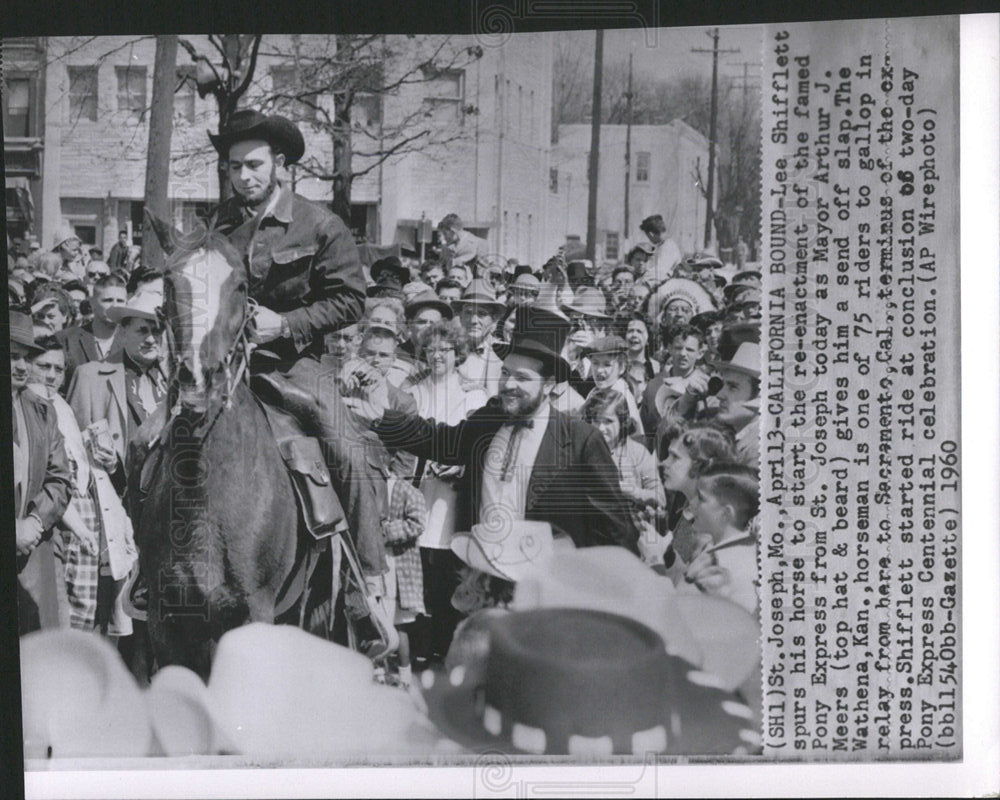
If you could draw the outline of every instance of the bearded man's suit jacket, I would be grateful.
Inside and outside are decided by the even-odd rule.
[[[618,472],[606,443],[597,429],[552,408],[528,483],[525,516],[527,520],[547,522],[552,526],[553,535],[568,535],[577,547],[619,545],[637,554],[638,533],[630,517],[629,502],[621,492]],[[484,463],[490,443],[505,422],[510,421],[496,398],[457,425],[451,426],[389,409],[373,427],[387,447],[405,449],[419,457],[448,465],[467,467],[458,487],[457,530],[468,530],[478,521]]]

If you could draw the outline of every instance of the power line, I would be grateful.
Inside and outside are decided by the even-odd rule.
[[[713,46],[711,50],[700,48],[690,48],[693,53],[712,53],[712,80],[709,139],[709,159],[706,198],[707,204],[704,234],[704,247],[709,248],[711,241],[712,225],[714,214],[713,208],[717,109],[718,79],[718,57],[720,53],[740,53],[739,48],[719,50],[719,29],[715,28],[706,33],[713,41]]]

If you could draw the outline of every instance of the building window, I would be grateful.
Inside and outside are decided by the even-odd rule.
[[[301,77],[295,65],[271,67],[270,73],[274,97],[273,105],[276,112],[297,120],[308,121],[313,121],[317,119],[318,101],[319,97],[318,92],[303,93]]]
[[[125,67],[116,67],[117,85],[117,94],[118,110],[127,112],[136,116],[141,116],[147,107],[146,98],[146,66],[127,66]]]
[[[98,74],[97,67],[68,67],[70,111],[71,121],[82,119],[96,121],[97,117],[98,85]]]
[[[617,261],[619,257],[620,244],[618,232],[607,231],[605,237],[605,259],[608,261]]]
[[[175,116],[182,118],[189,123],[193,123],[195,119],[195,95],[196,91],[195,72],[195,66],[179,67],[176,72],[177,76],[177,88],[175,92],[174,103]]]
[[[550,193],[558,194],[559,188],[559,172],[557,168],[550,168],[549,173],[549,187]]]
[[[366,129],[373,128],[377,129],[382,124],[382,95],[368,94],[358,94],[353,98],[351,113],[353,126]]]
[[[444,70],[435,72],[427,79],[425,101],[431,107],[427,115],[440,123],[447,123],[462,122],[465,93],[465,74],[463,70]]]
[[[647,152],[637,152],[636,157],[636,174],[635,179],[637,183],[649,183],[651,153]]]
[[[8,137],[28,137],[33,135],[33,128],[31,116],[31,82],[29,78],[15,77],[9,77],[4,81],[3,104],[4,134]]]
[[[77,237],[83,245],[96,246],[97,225],[93,224],[73,224],[73,230]]]

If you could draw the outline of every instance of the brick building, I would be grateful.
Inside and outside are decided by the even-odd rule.
[[[422,216],[435,223],[448,212],[457,212],[472,230],[489,239],[490,250],[524,261],[544,260],[542,241],[547,199],[552,70],[551,37],[543,33],[512,36],[502,48],[484,48],[481,59],[462,55],[479,44],[475,37],[381,37],[392,57],[385,64],[387,82],[407,71],[413,78],[389,94],[356,98],[352,112],[353,171],[365,173],[352,181],[351,226],[376,243],[400,242],[416,250],[416,227]],[[148,127],[155,49],[154,37],[51,37],[34,46],[40,54],[37,81],[44,89],[33,105],[38,158],[35,231],[46,248],[63,218],[74,226],[82,241],[108,250],[122,227],[137,237],[141,228]],[[259,105],[295,117],[305,137],[310,165],[326,172],[323,178],[311,177],[304,165],[284,175],[301,195],[329,203],[332,197],[333,140],[321,121],[334,110],[334,95],[321,92],[299,100],[275,100],[274,95],[300,94],[302,78],[318,60],[336,51],[336,37],[320,35],[285,36],[264,36],[252,86],[241,105]],[[195,70],[185,50],[179,49],[169,192],[175,224],[188,225],[217,199],[216,157],[205,132],[218,129],[214,97],[199,98],[192,79]],[[428,129],[418,140],[422,149],[406,147],[377,166],[365,153],[393,147],[385,132]],[[433,56],[440,62],[462,64],[460,68],[416,70]],[[187,37],[199,53],[215,54],[206,37]],[[21,98],[5,85],[4,98]]]

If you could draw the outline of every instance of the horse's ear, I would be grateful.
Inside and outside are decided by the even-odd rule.
[[[170,255],[177,249],[177,243],[183,239],[184,234],[160,218],[156,216],[146,207],[144,207],[144,214],[157,238],[162,249],[166,255]]]

